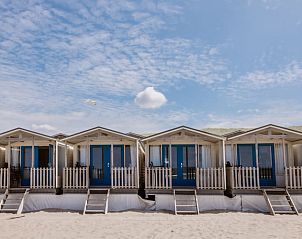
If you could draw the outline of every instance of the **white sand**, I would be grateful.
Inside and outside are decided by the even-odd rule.
[[[262,214],[229,212],[231,213],[204,213],[197,216],[190,215],[180,216],[176,216],[166,213],[147,213],[135,212],[113,213],[106,215],[81,215],[77,213],[59,212],[38,212],[24,214],[19,216],[11,214],[0,214],[0,238],[51,238],[55,239],[64,238],[166,238],[267,238],[302,238],[302,216],[290,215],[281,215],[273,216]]]

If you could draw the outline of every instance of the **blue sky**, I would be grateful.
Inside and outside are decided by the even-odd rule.
[[[59,132],[71,133],[98,125],[126,132],[152,132],[183,125],[199,128],[212,127],[252,127],[272,123],[284,125],[302,125],[302,14],[302,2],[298,0],[195,0],[179,1],[175,0],[141,1],[120,0],[110,1],[4,1],[0,2],[0,97],[1,107],[0,130],[4,131],[19,126],[51,134]]]

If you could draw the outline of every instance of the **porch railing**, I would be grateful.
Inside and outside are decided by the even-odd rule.
[[[75,189],[88,188],[89,184],[89,171],[88,173],[89,168],[87,167],[66,167],[64,168],[63,169],[63,188],[66,189]]]
[[[255,167],[235,167],[233,168],[234,184],[234,188],[237,189],[259,189],[259,168]]]
[[[198,189],[223,189],[225,188],[224,184],[225,186],[224,179],[225,181],[224,173],[224,169],[222,168],[197,168],[196,173],[197,171],[196,178],[196,185]]]
[[[8,186],[8,168],[0,168],[0,187],[1,189],[9,187]]]
[[[56,181],[55,172],[55,168],[31,168],[30,171],[30,188],[38,188],[36,189],[43,188],[55,188],[55,179]]]
[[[137,181],[138,172],[136,167],[113,167],[112,170],[112,188],[138,188],[138,179]]]
[[[145,170],[146,177],[145,180],[145,187],[148,189],[171,189],[172,187],[172,170],[171,168],[157,167],[146,167]]]
[[[287,174],[286,187],[289,189],[301,189],[302,187],[302,166],[298,167],[290,167],[286,168],[286,176]]]

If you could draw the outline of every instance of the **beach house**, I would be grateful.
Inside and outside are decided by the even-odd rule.
[[[275,125],[270,124],[243,132],[234,133],[227,136],[226,147],[226,160],[231,167],[227,167],[227,188],[231,190],[234,195],[256,195],[264,196],[265,201],[261,199],[257,201],[257,196],[253,200],[258,207],[264,211],[268,208],[272,214],[279,213],[297,213],[297,210],[292,199],[292,194],[301,194],[302,184],[302,156],[301,152],[302,136],[302,132],[296,130]]]
[[[208,195],[217,194],[223,197],[223,192],[225,189],[225,138],[214,134],[184,126],[180,126],[172,129],[148,136],[141,140],[145,148],[145,188],[146,196],[155,199],[157,209],[163,209],[172,210],[176,213],[199,213],[199,203],[203,195]]]
[[[58,143],[56,139],[47,135],[21,128],[16,128],[0,134],[0,188],[4,194],[0,204],[0,212],[22,212],[23,204],[25,196],[30,192],[48,192],[55,193],[56,183],[56,174]]]

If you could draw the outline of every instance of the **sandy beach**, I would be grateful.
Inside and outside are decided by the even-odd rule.
[[[1,238],[104,238],[301,238],[302,232],[302,216],[288,215],[282,215],[272,216],[264,214],[232,212],[224,213],[204,213],[197,216],[193,215],[175,216],[168,213],[150,213],[134,212],[112,213],[105,215],[81,215],[77,213],[63,212],[38,212],[19,215],[7,214],[0,214]]]

